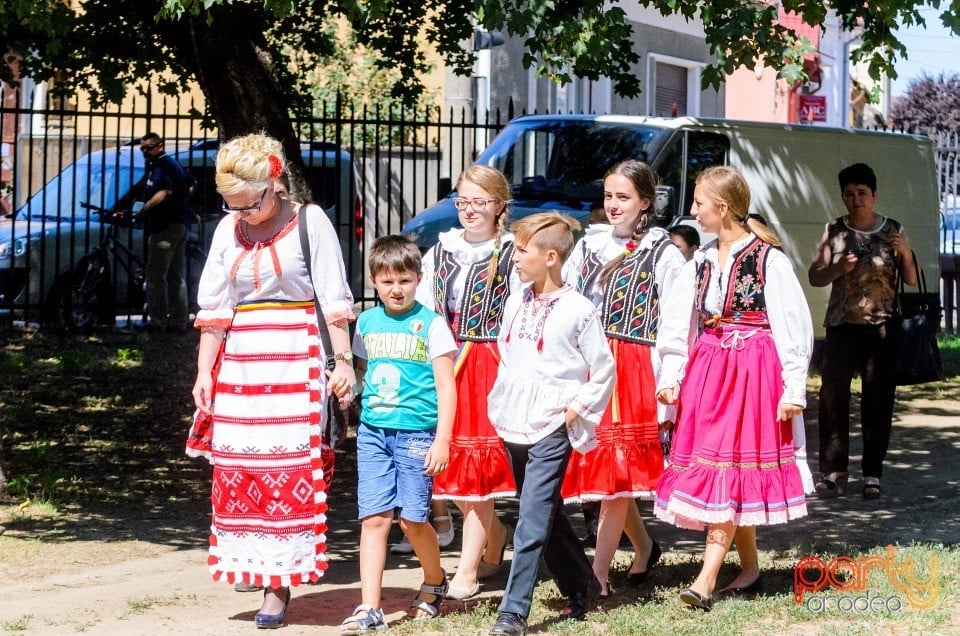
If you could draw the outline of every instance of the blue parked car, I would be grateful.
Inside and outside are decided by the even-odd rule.
[[[142,227],[112,227],[118,248],[111,253],[107,276],[111,289],[81,302],[72,292],[92,252],[108,234],[113,222],[100,214],[119,206],[126,209],[142,192],[145,164],[135,140],[128,144],[87,154],[68,165],[19,207],[11,217],[0,220],[0,315],[23,315],[27,309],[37,310],[42,321],[50,324],[65,323],[74,327],[113,322],[115,311],[123,307],[133,310],[143,306],[142,264],[126,256],[144,257],[144,233]],[[300,146],[308,181],[337,231],[350,282],[355,294],[362,292],[363,213],[358,172],[350,154],[325,142],[305,142]],[[185,148],[168,150],[198,181],[191,205],[202,219],[188,248],[187,276],[190,295],[193,300],[206,251],[221,213],[221,201],[214,184],[214,160],[220,143],[214,139],[198,141]]]

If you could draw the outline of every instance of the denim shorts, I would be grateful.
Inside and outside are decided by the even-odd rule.
[[[424,460],[435,437],[435,429],[424,431],[405,431],[381,428],[360,422],[357,435],[358,485],[357,494],[360,519],[390,511],[397,511],[400,517],[413,522],[424,522],[428,520],[434,478],[425,474]]]

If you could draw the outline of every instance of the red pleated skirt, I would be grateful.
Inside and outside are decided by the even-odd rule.
[[[677,424],[671,447],[670,466],[664,471],[657,488],[654,509],[655,516],[680,527],[702,529],[708,524],[732,522],[737,526],[779,524],[806,515],[805,497],[800,472],[795,460],[791,421],[777,420],[777,409],[783,392],[781,366],[774,342],[768,330],[734,325],[706,329],[693,347],[680,392]]]
[[[501,440],[488,417],[487,396],[495,381],[499,364],[499,357],[496,342],[468,342],[463,345],[468,347],[458,359],[456,381],[458,402],[450,449],[450,461],[448,469],[435,477],[433,494],[435,498],[479,501],[516,495],[516,488],[508,456]]]
[[[649,346],[610,338],[609,343],[616,362],[617,382],[609,404],[596,431],[598,447],[584,455],[573,452],[562,487],[561,494],[565,502],[611,499],[626,497],[652,499],[660,476],[663,471],[663,452],[658,437],[656,387]]]

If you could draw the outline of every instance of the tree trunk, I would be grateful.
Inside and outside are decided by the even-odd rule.
[[[219,125],[221,140],[227,140],[236,136],[262,131],[282,142],[290,168],[291,190],[305,200],[313,198],[303,176],[303,166],[298,135],[291,124],[290,105],[275,68],[276,63],[264,34],[268,26],[259,12],[249,4],[238,4],[212,6],[207,13],[187,19],[184,24],[189,34],[190,55],[188,59],[211,113]]]

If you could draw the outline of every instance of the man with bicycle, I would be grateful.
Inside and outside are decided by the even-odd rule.
[[[145,274],[147,310],[149,319],[146,330],[153,332],[165,332],[184,333],[188,317],[188,304],[184,270],[187,227],[195,222],[188,202],[196,182],[177,160],[164,153],[164,140],[154,131],[141,137],[140,148],[147,163],[142,208],[134,211],[133,220],[144,222],[147,238],[147,260]]]

